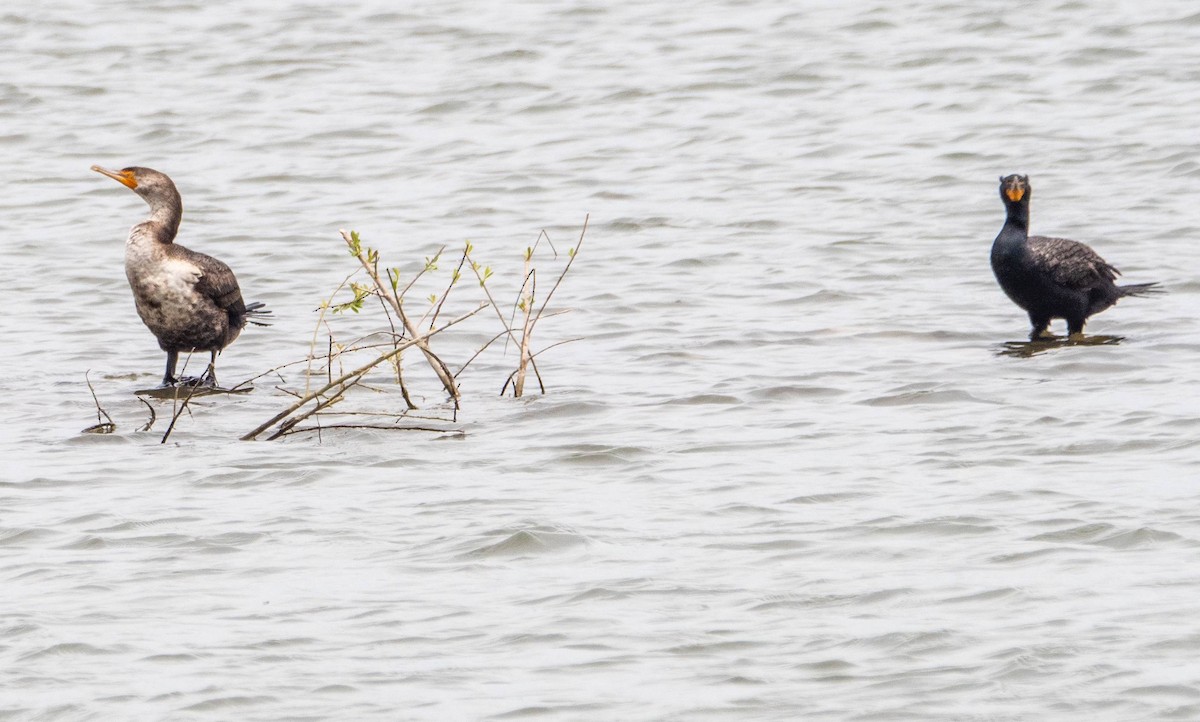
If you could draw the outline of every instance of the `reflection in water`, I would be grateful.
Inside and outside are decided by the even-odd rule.
[[[1056,349],[1065,347],[1115,345],[1121,343],[1125,337],[1109,335],[1097,335],[1085,336],[1077,335],[1072,337],[1061,336],[1045,337],[1030,341],[1013,341],[1005,342],[997,353],[1001,355],[1027,358]]]

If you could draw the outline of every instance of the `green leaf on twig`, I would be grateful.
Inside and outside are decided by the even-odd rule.
[[[437,263],[440,258],[441,252],[438,253],[431,258],[427,257],[425,260],[425,270],[428,272],[437,270]]]
[[[371,288],[364,284],[356,282],[352,282],[350,286],[354,296],[352,300],[344,303],[333,305],[331,308],[334,313],[341,313],[348,310],[358,314],[362,309],[366,298],[372,294]]]

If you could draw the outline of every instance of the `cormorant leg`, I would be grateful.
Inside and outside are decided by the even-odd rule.
[[[1050,323],[1050,318],[1038,318],[1031,315],[1030,320],[1032,325],[1032,329],[1030,335],[1030,341],[1037,341],[1047,330]]]
[[[202,378],[203,383],[208,386],[217,387],[217,381],[215,373],[215,362],[218,352],[214,350],[210,352],[210,362],[206,371]]]
[[[163,386],[170,386],[176,384],[175,372],[178,356],[178,351],[171,350],[167,352],[166,368],[162,383]]]

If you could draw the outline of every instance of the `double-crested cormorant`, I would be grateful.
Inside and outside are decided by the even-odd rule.
[[[1086,245],[1072,240],[1029,235],[1029,208],[1032,190],[1027,176],[1013,174],[1000,179],[1000,195],[1007,212],[1006,221],[991,249],[991,265],[999,284],[1009,298],[1028,313],[1032,325],[1031,340],[1035,340],[1045,332],[1053,318],[1065,318],[1070,336],[1081,334],[1087,318],[1108,308],[1125,296],[1137,296],[1156,291],[1157,282],[1117,286],[1114,279],[1121,273]]]
[[[182,215],[181,197],[171,179],[163,173],[144,167],[131,167],[116,171],[93,165],[91,169],[116,180],[134,191],[150,206],[150,217],[131,228],[125,247],[125,271],[134,296],[137,312],[167,355],[163,386],[176,385],[175,370],[179,352],[209,351],[210,363],[200,383],[216,386],[215,363],[217,354],[236,339],[247,322],[268,325],[253,318],[271,312],[262,310],[263,303],[245,304],[235,276],[228,266],[219,260],[174,243]]]

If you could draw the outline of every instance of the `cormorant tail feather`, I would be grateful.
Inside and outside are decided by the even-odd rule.
[[[1122,297],[1131,296],[1140,296],[1160,294],[1167,292],[1161,287],[1158,282],[1151,282],[1147,283],[1122,285],[1118,287]]]
[[[246,306],[246,310],[247,322],[259,326],[269,326],[270,323],[258,320],[254,317],[270,315],[273,312],[270,310],[266,310],[264,302],[254,302]]]

